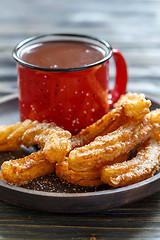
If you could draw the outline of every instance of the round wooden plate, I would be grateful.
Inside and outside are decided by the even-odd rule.
[[[81,187],[63,181],[54,175],[45,176],[34,180],[27,184],[20,187],[18,186],[10,185],[1,180],[0,181],[0,199],[12,204],[27,208],[36,210],[53,212],[64,213],[69,213],[88,212],[97,211],[114,208],[119,206],[133,202],[147,197],[155,193],[160,190],[160,172],[157,172],[154,176],[142,182],[125,187],[115,189],[110,187],[106,185],[95,188]],[[19,119],[18,100],[17,95],[13,95],[3,98],[0,102],[0,124],[7,124],[16,123]],[[0,166],[5,160],[11,159],[18,158],[28,154],[34,150],[33,148],[27,149],[23,147],[18,151],[12,152],[0,152]],[[152,109],[160,107],[160,105],[154,102],[152,104]]]

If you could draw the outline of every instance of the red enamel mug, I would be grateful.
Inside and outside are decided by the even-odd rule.
[[[50,34],[46,35],[32,37],[21,42],[16,46],[13,52],[13,56],[17,63],[18,77],[19,99],[20,118],[22,122],[26,119],[37,120],[41,122],[44,120],[55,122],[58,126],[70,131],[73,135],[77,133],[82,129],[100,119],[103,115],[107,113],[114,103],[118,100],[120,96],[126,92],[127,78],[127,68],[125,60],[120,51],[114,48],[106,41],[89,36],[73,34]],[[109,60],[113,57],[115,62],[116,72],[114,87],[113,90],[109,91]]]

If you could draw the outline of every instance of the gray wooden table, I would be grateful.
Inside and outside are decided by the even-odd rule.
[[[134,92],[142,92],[153,99],[160,103],[160,15],[159,11],[160,7],[160,0],[136,0],[132,1],[128,0],[83,0],[79,1],[71,0],[38,0],[0,0],[0,98],[13,93],[17,93],[17,75],[15,62],[12,58],[12,51],[14,46],[20,41],[33,35],[49,33],[80,33],[87,34],[103,38],[121,51],[125,57],[128,65],[128,72],[129,80],[127,90]],[[160,192],[146,199],[118,208],[96,213],[96,212],[85,214],[58,214],[29,210],[14,206],[0,200],[0,239],[88,239],[92,240],[99,239],[160,239]],[[110,87],[112,88],[115,74],[113,62],[111,60],[111,80]]]

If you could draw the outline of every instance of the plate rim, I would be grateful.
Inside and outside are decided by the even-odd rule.
[[[96,191],[92,192],[76,193],[68,193],[62,192],[64,193],[50,192],[44,192],[46,191],[28,189],[18,186],[10,184],[5,183],[5,181],[4,180],[0,180],[0,186],[12,190],[19,192],[26,193],[34,195],[37,195],[45,197],[63,197],[68,198],[72,197],[76,198],[85,197],[89,197],[103,195],[111,195],[115,193],[119,193],[123,192],[130,191],[133,189],[139,189],[139,188],[147,186],[149,184],[151,184],[156,181],[160,180],[160,172],[155,175],[147,179],[140,182],[123,187],[116,188],[105,190]],[[160,189],[160,188],[156,191],[158,192]]]

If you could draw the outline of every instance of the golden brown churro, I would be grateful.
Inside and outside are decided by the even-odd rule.
[[[92,187],[94,186],[98,186],[102,184],[101,178],[100,169],[96,169],[91,171],[85,172],[76,172],[68,169],[68,163],[69,162],[65,161],[64,162],[56,164],[56,172],[57,176],[58,176],[63,179],[73,184],[75,184],[83,186],[88,186]]]
[[[7,161],[2,164],[1,169],[1,179],[2,179],[9,183],[18,184],[22,184],[27,182],[31,180],[40,176],[44,176],[44,175],[53,173],[55,168],[55,164],[51,164],[46,158],[44,153],[42,152],[35,152],[30,155],[23,158],[18,159],[14,160]]]
[[[156,140],[152,139],[151,138],[148,142],[147,146],[146,146],[138,152],[137,156],[132,159],[132,160],[121,163],[114,164],[112,165],[104,166],[101,171],[101,179],[103,182],[115,187],[125,186],[133,184],[141,181],[146,179],[150,177],[159,169],[160,159],[159,160],[160,154],[160,146]]]
[[[38,144],[40,148],[42,148],[44,153],[45,153],[47,159],[52,163],[58,161],[63,161],[70,150],[71,148],[71,143],[70,141],[71,137],[71,133],[62,129],[55,124],[53,123],[47,123],[43,122],[45,123],[40,123],[36,126],[32,128],[25,132],[22,139],[22,143],[26,146],[31,146],[35,144]]]
[[[149,113],[149,108],[151,104],[151,100],[146,100],[144,94],[129,93],[127,94],[122,96],[115,105],[115,109],[112,109],[109,113],[105,115],[100,119],[96,122],[82,130],[76,135],[72,137],[71,142],[72,140],[72,148],[84,146],[94,140],[97,136],[104,135],[111,132],[115,130],[129,121],[129,118],[136,119],[136,120],[142,118],[145,114]]]
[[[71,151],[68,158],[69,165],[69,169],[76,171],[87,171],[90,169],[103,166],[107,161],[111,161],[122,154],[131,151],[138,144],[142,142],[147,139],[150,135],[153,128],[152,124],[150,122],[150,118],[151,114],[149,113],[140,121],[129,122],[119,128],[115,131],[104,136],[99,137],[95,138],[95,140],[89,144],[79,148],[77,148]]]
[[[104,184],[101,180],[101,170],[100,168],[96,168],[86,172],[77,172],[69,169],[68,166],[68,162],[66,158],[66,161],[61,162],[56,164],[56,174],[61,178],[73,184],[76,184],[82,186],[86,186],[93,187],[98,186]],[[112,164],[115,163],[117,163],[125,161],[128,159],[129,155],[128,152],[126,155],[126,153],[113,160]],[[111,164],[111,162],[108,162],[108,164]]]
[[[124,108],[125,114],[129,117],[133,117],[137,119],[139,119],[145,115],[145,114],[149,113],[149,108],[151,105],[151,101],[146,99],[144,94],[131,93],[127,93],[127,94],[121,96],[119,100],[115,103],[114,107],[117,108],[121,106],[125,107]]]
[[[20,122],[13,125],[7,126],[1,126],[0,131],[0,151],[9,151],[16,150],[22,143],[22,137],[25,131],[30,128],[34,127],[38,123],[37,121],[25,120],[24,122]]]

